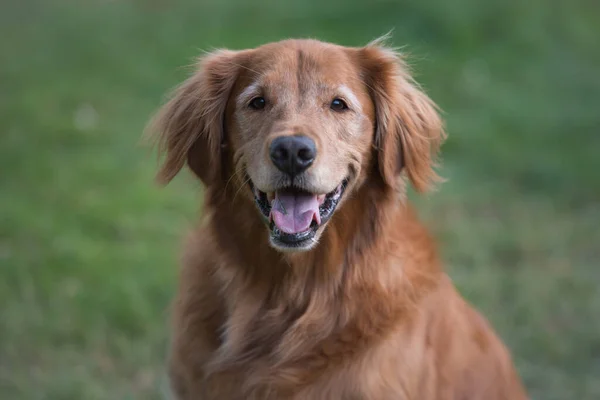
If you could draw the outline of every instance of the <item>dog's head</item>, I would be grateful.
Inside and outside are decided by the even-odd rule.
[[[300,251],[313,248],[331,217],[353,191],[357,191],[369,179],[377,179],[390,190],[398,190],[404,174],[418,191],[424,191],[437,177],[433,169],[435,158],[444,134],[435,106],[411,79],[401,58],[394,52],[376,43],[360,48],[349,48],[312,40],[289,40],[241,51],[217,51],[203,57],[195,74],[180,86],[158,115],[154,124],[166,156],[158,177],[163,182],[170,181],[186,163],[210,190],[223,190],[232,187],[249,201],[255,203],[257,215],[264,219],[272,246],[281,251]]]

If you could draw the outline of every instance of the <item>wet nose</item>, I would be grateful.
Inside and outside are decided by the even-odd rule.
[[[316,156],[316,146],[313,140],[304,135],[295,135],[293,136],[281,136],[274,139],[270,146],[270,156],[274,165],[281,171],[292,176],[298,175],[307,169],[313,162]]]

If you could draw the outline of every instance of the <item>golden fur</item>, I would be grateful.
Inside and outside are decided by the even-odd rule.
[[[438,149],[445,135],[434,105],[412,80],[400,56],[376,42],[361,48],[349,48],[312,40],[288,40],[249,50],[212,52],[202,59],[196,73],[180,86],[153,122],[166,158],[158,175],[161,182],[169,182],[186,163],[206,186],[203,222],[188,240],[174,311],[170,376],[175,397],[180,400],[237,399],[318,399],[518,400],[527,398],[507,351],[485,320],[462,299],[442,270],[433,241],[406,202],[404,183],[409,182],[419,191],[425,191],[437,178],[433,169]],[[348,174],[351,182],[332,219],[320,229],[314,247],[306,251],[284,252],[272,247],[247,182],[250,178],[262,191],[273,190],[281,178],[268,159],[267,146],[274,137],[302,132],[316,141],[319,155],[306,175],[306,186],[316,193],[330,192]],[[352,111],[338,115],[323,107],[338,91],[346,92]],[[268,96],[273,105],[263,112],[250,112],[245,105],[256,92]]]

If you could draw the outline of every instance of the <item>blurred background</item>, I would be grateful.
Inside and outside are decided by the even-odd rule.
[[[313,37],[348,45],[361,45],[393,29],[393,44],[404,47],[422,85],[444,111],[450,137],[443,149],[443,175],[448,179],[435,194],[413,198],[423,218],[438,237],[449,272],[464,296],[488,317],[512,351],[521,376],[534,399],[600,399],[600,3],[592,0],[405,1],[311,0],[294,1],[190,0],[5,0],[0,2],[0,399],[161,399],[169,301],[173,294],[181,237],[199,216],[201,186],[185,173],[164,190],[153,183],[156,156],[138,143],[145,124],[170,89],[188,75],[194,56],[216,47],[245,48],[288,37]]]

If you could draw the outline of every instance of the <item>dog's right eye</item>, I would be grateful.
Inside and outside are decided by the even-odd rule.
[[[252,99],[249,104],[249,107],[255,110],[260,110],[265,108],[266,104],[266,100],[262,97],[256,97]]]
[[[341,112],[346,110],[349,108],[348,107],[345,101],[339,98],[335,98],[331,103],[330,108],[335,111]]]

